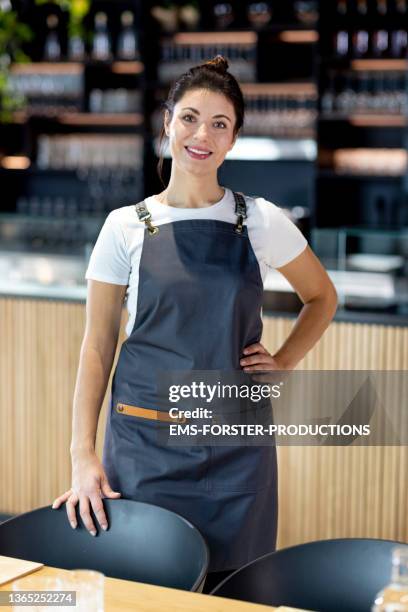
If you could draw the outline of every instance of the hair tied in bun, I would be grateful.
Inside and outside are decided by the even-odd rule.
[[[218,54],[212,59],[205,62],[205,66],[215,70],[221,73],[226,73],[228,69],[229,65],[228,60],[224,57],[222,55]]]

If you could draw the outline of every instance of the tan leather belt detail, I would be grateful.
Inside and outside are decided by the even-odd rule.
[[[157,420],[166,422],[185,423],[187,419],[184,417],[172,417],[166,412],[153,409],[144,408],[125,404],[121,403],[116,403],[116,410],[118,413],[133,416],[140,417],[152,420]]]

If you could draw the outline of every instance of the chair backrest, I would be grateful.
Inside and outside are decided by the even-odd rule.
[[[317,612],[369,612],[377,593],[390,582],[392,548],[402,543],[387,540],[371,539],[337,539],[312,542],[280,550],[263,556],[239,569],[218,585],[211,593],[217,596],[276,606],[283,605],[313,610]]]
[[[0,554],[8,556],[41,562],[47,565],[68,569],[94,569],[111,577],[194,591],[201,591],[208,570],[209,554],[207,545],[199,530],[183,517],[164,508],[145,503],[122,499],[116,500],[103,499],[109,525],[107,532],[99,528],[95,537],[91,536],[78,515],[78,527],[74,530],[70,527],[64,505],[55,511],[49,505],[17,516],[0,525]],[[96,527],[96,519],[91,512]]]

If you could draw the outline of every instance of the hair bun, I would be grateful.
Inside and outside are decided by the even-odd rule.
[[[219,54],[212,59],[207,61],[204,65],[223,74],[227,72],[229,65],[228,60],[223,56]]]

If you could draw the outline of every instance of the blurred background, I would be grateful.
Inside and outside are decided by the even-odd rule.
[[[189,67],[221,53],[229,59],[231,71],[242,85],[247,107],[244,131],[218,173],[221,185],[275,202],[296,223],[326,267],[338,291],[339,307],[334,323],[299,367],[307,369],[408,369],[408,73],[407,44],[408,0],[271,0],[266,2],[197,0],[191,1],[117,0],[0,0],[0,512],[13,513],[47,503],[70,484],[69,450],[72,396],[84,327],[86,288],[84,274],[93,244],[109,211],[163,190],[156,172],[158,135],[162,118],[162,106],[172,81]],[[406,481],[407,450],[401,447],[379,448],[279,448],[281,468],[291,473],[290,482],[282,480],[280,546],[325,537],[358,536],[407,539],[408,499]],[[272,269],[264,287],[264,344],[274,351],[287,335],[302,304],[283,277]],[[163,176],[169,177],[170,159],[166,156]],[[97,440],[101,449],[103,429]]]
[[[77,255],[86,259],[109,210],[135,202],[162,189],[156,173],[157,139],[162,120],[162,105],[171,82],[189,67],[221,53],[230,60],[230,69],[242,85],[248,110],[242,135],[219,172],[220,183],[249,194],[262,196],[281,206],[303,232],[333,274],[341,294],[341,308],[408,315],[406,288],[402,280],[408,272],[407,53],[408,0],[276,0],[257,2],[98,0],[0,0],[1,79],[0,172],[2,189],[0,225],[2,249],[17,251],[13,263],[3,254],[5,276],[12,270],[15,280],[28,280],[36,258],[24,259],[22,253]],[[48,286],[63,277],[73,286],[83,285],[83,262],[61,259],[57,273],[55,262],[36,279]],[[268,308],[298,309],[299,301],[290,295],[265,302]],[[282,294],[287,287],[272,273],[267,287]],[[345,277],[335,271],[362,273]],[[164,175],[168,176],[170,161],[166,159]]]

